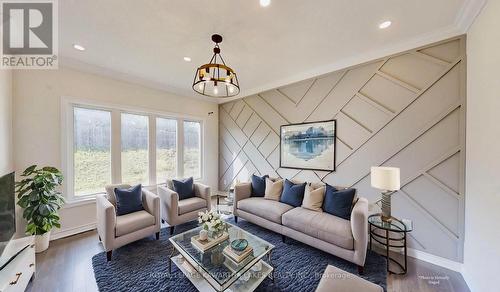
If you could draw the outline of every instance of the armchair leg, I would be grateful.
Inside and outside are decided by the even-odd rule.
[[[282,234],[281,236],[282,238],[282,242],[285,243],[286,243],[286,236]]]
[[[100,235],[98,235],[98,239],[100,243],[102,241]]]
[[[112,254],[112,250],[108,251],[107,251],[106,255],[108,263],[110,260],[111,262]]]
[[[235,223],[238,223],[238,217],[236,216],[234,216],[234,219]]]
[[[359,266],[358,264],[358,274],[363,275],[364,273],[364,266]]]
[[[170,235],[173,235],[174,234],[174,230],[175,226],[171,226],[170,229]]]
[[[160,236],[160,232],[156,232],[155,236],[156,234],[156,240],[159,240]]]

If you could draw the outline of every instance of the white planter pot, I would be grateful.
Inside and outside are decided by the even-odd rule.
[[[48,249],[49,245],[50,235],[50,231],[40,235],[35,235],[35,252],[38,253],[42,252]]]

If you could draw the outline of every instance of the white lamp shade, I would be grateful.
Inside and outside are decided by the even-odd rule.
[[[400,169],[395,167],[371,167],[371,186],[378,189],[390,191],[395,191],[400,189]]]

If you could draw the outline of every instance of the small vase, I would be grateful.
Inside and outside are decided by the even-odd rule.
[[[49,245],[50,237],[50,231],[47,232],[41,235],[35,235],[35,252],[38,253],[42,252],[48,249]]]

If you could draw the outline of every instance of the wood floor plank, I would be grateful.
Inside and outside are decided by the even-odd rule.
[[[26,291],[33,292],[47,291],[54,292],[94,292],[98,290],[92,267],[92,256],[104,250],[98,239],[96,230],[94,230],[50,242],[50,248],[46,251],[36,255],[37,270],[35,279],[29,285]],[[432,292],[436,291],[443,292],[466,292],[470,291],[460,273],[413,258],[408,258],[408,274],[400,276],[390,274],[387,279],[388,291],[413,291]]]

